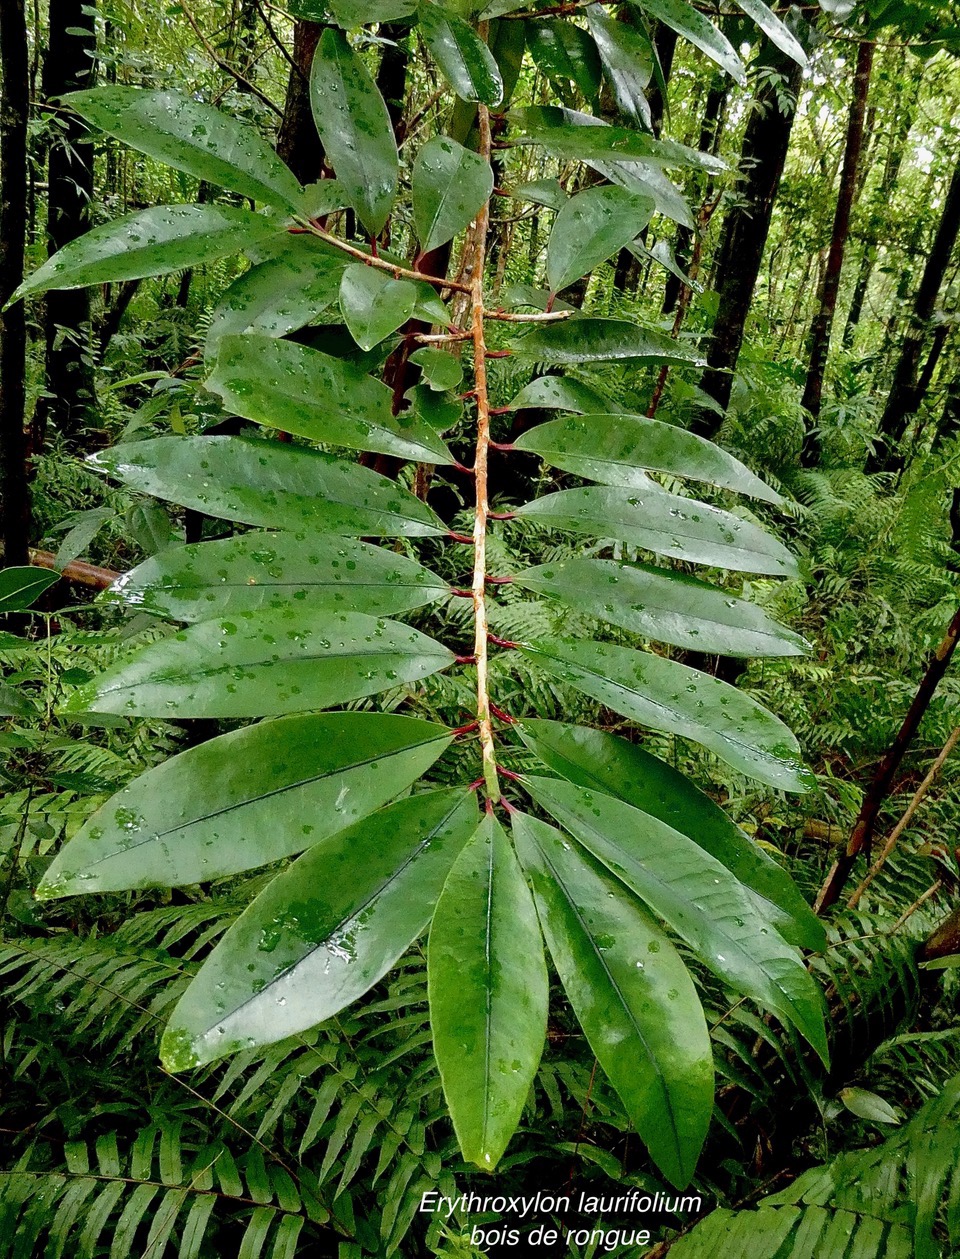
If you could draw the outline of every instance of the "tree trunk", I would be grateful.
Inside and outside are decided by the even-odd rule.
[[[896,448],[905,433],[909,416],[915,412],[923,397],[917,381],[917,371],[923,346],[934,311],[936,301],[960,228],[960,159],[953,173],[934,240],[928,255],[914,304],[910,325],[904,338],[885,409],[880,421],[875,447],[866,464],[866,472],[893,470],[903,465]]]
[[[805,435],[801,459],[804,466],[814,468],[820,461],[820,444],[816,421],[820,415],[824,378],[845,250],[849,233],[851,214],[857,185],[864,130],[864,121],[874,54],[873,42],[862,41],[859,45],[855,70],[842,169],[828,257],[818,294],[817,305],[809,336],[809,363],[802,403],[813,419],[815,425]]]
[[[302,184],[312,183],[320,178],[324,160],[324,149],[314,122],[309,99],[309,76],[314,54],[324,28],[321,24],[309,21],[297,21],[294,28],[293,63],[290,69],[283,117],[278,134],[277,149],[279,155]]]
[[[0,307],[4,304],[23,280],[27,198],[27,137],[29,102],[27,37],[24,0],[4,0],[0,7]],[[21,301],[0,315],[0,490],[2,494],[2,522],[5,564],[26,565],[29,536],[29,503],[24,422],[26,342],[24,305]]]

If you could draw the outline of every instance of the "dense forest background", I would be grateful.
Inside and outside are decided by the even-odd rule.
[[[637,238],[554,295],[545,271],[552,216],[565,197],[612,177],[602,163],[509,140],[506,112],[491,111],[495,178],[484,282],[500,311],[585,309],[672,337],[690,354],[688,362],[573,361],[566,387],[583,389],[581,409],[649,416],[714,440],[784,496],[780,508],[740,504],[799,556],[799,578],[748,576],[736,589],[809,642],[809,653],[752,660],[682,649],[673,655],[764,703],[795,732],[816,781],[803,797],[756,783],[678,735],[646,735],[644,745],[695,779],[758,846],[786,867],[827,925],[828,947],[807,960],[826,1000],[832,1065],[824,1067],[762,1007],[699,971],[718,1076],[714,1123],[691,1187],[715,1213],[681,1240],[654,1248],[571,1246],[565,1253],[871,1256],[956,1254],[960,1245],[957,959],[960,955],[960,693],[951,661],[960,633],[960,9],[931,0],[774,6],[805,52],[805,65],[762,33],[750,4],[584,6],[490,6],[491,29],[529,28],[513,52],[513,106],[566,105],[717,159],[657,174],[655,214]],[[32,1256],[486,1255],[470,1238],[476,1219],[418,1214],[422,1193],[569,1185],[667,1190],[575,1021],[558,997],[522,1124],[492,1180],[461,1159],[431,1049],[422,946],[359,1003],[312,1031],[179,1075],[156,1063],[164,1021],[209,949],[264,882],[258,873],[183,887],[38,902],[32,894],[59,847],[136,774],[229,728],[218,722],[117,716],[87,726],[61,711],[65,699],[126,652],[171,632],[163,618],[97,595],[128,569],[177,545],[221,537],[224,522],[103,479],[84,459],[115,444],[180,434],[236,434],[241,424],[203,384],[202,347],[223,323],[222,294],[249,264],[231,254],[167,273],[48,292],[8,306],[0,319],[0,452],[5,567],[44,570],[30,591],[0,574],[0,751],[0,1132],[0,1255]],[[0,21],[0,300],[49,257],[97,225],[158,204],[250,205],[88,126],[60,97],[101,84],[173,90],[251,124],[306,186],[331,173],[309,106],[310,61],[331,20],[344,24],[388,107],[405,180],[419,140],[445,128],[466,142],[472,125],[399,3],[379,22],[376,7],[309,0],[4,0]],[[492,521],[488,544],[501,574],[581,555],[584,544],[529,521]],[[529,713],[625,734],[630,723],[530,666],[513,696]],[[498,415],[538,373],[528,359],[507,355],[490,364],[496,436],[505,444],[553,413],[543,388],[512,414]],[[376,469],[418,489],[451,529],[470,532],[472,486],[453,466],[421,475],[381,454]],[[491,451],[489,494],[502,514],[553,481],[537,457]],[[465,687],[447,675],[430,680],[416,711],[457,727],[472,702]],[[379,243],[424,272],[465,276],[447,244],[425,263],[401,214]],[[539,610],[504,593],[495,626],[505,646],[539,631]],[[327,351],[379,370],[377,349],[358,355],[335,312],[318,317]],[[330,233],[368,247],[352,207],[325,216]],[[453,597],[436,615],[453,638],[464,632],[464,605]],[[590,616],[566,608],[562,630],[580,636]],[[449,584],[460,575],[427,548],[428,559]],[[657,1237],[694,1223],[668,1217]],[[558,16],[583,34],[560,38]],[[384,707],[404,711],[402,687]]]

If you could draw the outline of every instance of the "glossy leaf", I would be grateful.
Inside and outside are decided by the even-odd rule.
[[[187,622],[246,611],[277,610],[290,606],[307,610],[342,609],[376,615],[391,615],[425,605],[450,593],[448,584],[408,557],[358,541],[323,534],[311,535],[251,531],[234,537],[169,548],[123,575],[101,597],[101,601]]]
[[[60,579],[60,572],[33,566],[13,566],[0,569],[0,614],[25,610],[31,606],[42,594]]]
[[[566,202],[569,197],[557,179],[545,178],[523,183],[515,186],[510,195],[519,200],[527,200],[558,212]]]
[[[607,400],[591,387],[569,376],[543,376],[535,379],[525,386],[512,399],[509,405],[511,410],[529,409],[551,409],[566,410],[583,413],[596,411],[598,406],[607,407]]]
[[[761,901],[761,912],[791,944],[819,951],[827,945],[824,927],[804,900],[792,879],[763,849],[748,838],[716,803],[676,769],[626,739],[590,728],[537,719],[525,719],[515,727],[523,741],[547,767],[577,785],[616,797],[682,833],[731,871],[742,884]]]
[[[417,300],[417,288],[409,281],[393,279],[386,273],[363,264],[347,266],[342,275],[339,293],[339,305],[350,334],[362,349],[370,350],[411,319]]]
[[[638,7],[682,36],[724,69],[741,86],[746,85],[746,75],[741,61],[731,44],[719,29],[686,0],[638,0]]]
[[[553,466],[605,484],[645,489],[650,481],[636,469],[647,469],[705,482],[775,504],[782,504],[782,498],[742,463],[716,444],[674,425],[632,415],[608,414],[586,414],[581,417],[564,417],[539,426],[523,434],[515,443],[517,448],[536,452]]]
[[[800,65],[806,67],[808,58],[801,45],[789,29],[762,0],[736,0],[738,7],[754,21],[775,46]]]
[[[470,25],[461,18],[432,3],[421,3],[419,10],[419,30],[433,59],[458,96],[467,101],[475,101],[491,106],[499,104],[503,96],[503,84],[499,68],[491,52]]]
[[[64,710],[68,713],[111,713],[127,716],[233,718],[277,715],[340,704],[424,678],[450,665],[455,657],[445,646],[405,624],[354,612],[326,612],[306,615],[293,605],[278,610],[241,611],[232,619],[219,618],[202,622],[140,649],[74,692]]]
[[[338,210],[348,208],[350,201],[341,184],[335,178],[322,178],[305,187],[301,198],[304,215],[311,219],[322,218]]]
[[[587,159],[586,164],[606,179],[629,190],[645,194],[653,198],[658,213],[691,230],[695,228],[694,215],[688,202],[680,191],[661,170],[650,164],[638,161]],[[636,243],[628,247],[633,249]]]
[[[410,16],[416,11],[416,0],[329,0],[327,7],[329,12],[340,26],[352,30],[367,24],[399,21]]]
[[[295,176],[254,128],[228,113],[176,91],[117,86],[106,86],[69,94],[63,100],[92,125],[133,148],[183,172],[253,200],[300,211],[303,192]]]
[[[648,359],[663,364],[703,366],[706,362],[700,353],[660,331],[641,327],[630,321],[610,318],[574,316],[569,319],[537,327],[517,339],[511,347],[515,355],[535,358],[541,362],[560,365],[629,359]]]
[[[803,655],[808,647],[801,637],[775,621],[756,605],[678,571],[640,564],[633,565],[612,560],[576,557],[527,569],[513,577],[516,584],[642,636],[694,651],[742,657]]]
[[[653,199],[610,185],[588,189],[570,198],[559,211],[554,222],[548,243],[546,263],[548,283],[553,291],[561,290],[600,264],[638,235],[648,223],[654,211]]]
[[[463,401],[454,393],[445,391],[441,392],[426,384],[417,384],[406,395],[417,415],[439,433],[445,432],[455,427],[463,416]]]
[[[204,264],[281,239],[284,221],[235,207],[215,205],[174,205],[149,208],[96,227],[60,249],[25,280],[10,301],[38,292],[148,277]]]
[[[527,44],[535,65],[547,78],[572,81],[584,97],[591,99],[599,93],[601,77],[600,59],[595,42],[587,32],[567,20],[539,19],[524,22]]]
[[[392,390],[357,367],[302,345],[255,334],[226,337],[222,339],[213,373],[205,385],[220,396],[228,409],[245,418],[319,442],[439,463],[450,463],[454,460],[434,430],[409,413],[392,415]]]
[[[759,527],[732,514],[691,499],[665,493],[652,483],[641,490],[626,491],[618,487],[591,486],[554,493],[520,507],[516,514],[550,526],[605,538],[617,538],[632,545],[689,562],[741,571],[791,577],[799,573],[795,558],[777,539]]]
[[[425,382],[435,391],[444,391],[456,388],[462,380],[463,370],[460,360],[448,352],[429,346],[425,346],[410,355],[408,360],[420,368]]]
[[[523,783],[537,802],[691,946],[700,960],[722,980],[801,1032],[826,1064],[828,1059],[822,995],[798,951],[785,943],[770,920],[759,915],[757,899],[750,896],[728,869],[677,830],[613,797],[556,779],[529,777]]]
[[[598,4],[590,4],[585,12],[590,30],[600,54],[613,97],[621,113],[632,119],[639,126],[651,128],[651,112],[644,93],[652,76],[653,60],[649,43],[641,32],[626,22],[616,20]]]
[[[709,1036],[699,1000],[683,960],[655,921],[624,887],[586,853],[572,847],[554,827],[518,812],[511,818],[518,851],[532,883],[543,932],[559,976],[590,1045],[657,1166],[676,1187],[684,1187],[692,1177],[713,1110],[713,1067]]]
[[[411,178],[411,193],[415,228],[424,253],[432,250],[452,239],[467,227],[491,195],[494,183],[492,167],[478,155],[447,137],[434,137],[421,147],[414,162]]]
[[[455,861],[439,898],[430,931],[428,961],[430,1016],[434,1049],[446,1098],[464,1159],[490,1171],[496,1166],[518,1125],[545,1043],[548,1003],[548,980],[536,910],[510,842],[496,819],[489,814]]]
[[[610,708],[648,728],[674,734],[703,745],[741,773],[784,791],[805,791],[812,783],[812,774],[804,767],[796,738],[779,719],[753,699],[728,684],[678,662],[610,643],[550,639],[523,645],[522,651],[552,676],[571,685]]]
[[[280,718],[236,730],[189,749],[140,775],[99,809],[59,853],[42,880],[36,895],[43,899],[83,893],[189,884],[221,878],[286,858],[351,825],[405,791],[434,763],[451,741],[451,733],[435,723],[391,714],[341,712]]]
[[[323,33],[317,48],[310,75],[310,98],[315,121],[328,158],[343,189],[364,226],[374,236],[383,228],[396,197],[398,178],[398,155],[393,131],[383,98],[358,54],[352,48],[341,30],[329,28]]]
[[[330,532],[348,536],[428,536],[446,533],[445,526],[425,504],[391,480],[358,465],[327,455],[281,443],[230,437],[165,437],[111,447],[88,458],[88,463],[139,491],[220,518],[262,527]]]
[[[219,942],[173,1013],[160,1050],[167,1069],[184,1070],[241,1049],[275,1042],[331,1018],[370,989],[395,963],[426,926],[451,865],[478,822],[473,794],[447,789],[408,797],[317,843],[266,887]]]

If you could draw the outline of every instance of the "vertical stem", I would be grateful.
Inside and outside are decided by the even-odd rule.
[[[489,512],[488,495],[488,457],[490,438],[490,413],[486,369],[483,278],[490,210],[488,200],[479,212],[475,221],[474,248],[471,264],[470,289],[471,323],[474,352],[474,378],[477,415],[477,435],[474,467],[476,502],[474,529],[474,565],[472,587],[475,629],[475,651],[477,675],[477,708],[484,780],[488,797],[496,803],[500,797],[488,687],[488,629],[486,599],[486,541]],[[491,153],[491,133],[488,109],[482,105],[478,108],[479,154],[489,163]]]

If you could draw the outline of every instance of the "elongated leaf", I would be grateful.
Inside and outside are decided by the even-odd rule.
[[[637,0],[638,7],[682,36],[724,69],[741,86],[746,85],[746,77],[742,62],[722,32],[686,0]]]
[[[654,211],[653,199],[611,185],[588,189],[574,196],[562,206],[554,222],[548,244],[546,266],[549,285],[553,291],[561,290],[600,264],[638,235],[648,223]]]
[[[173,90],[146,90],[134,87],[106,86],[69,94],[63,99],[88,122],[135,149],[188,174],[251,199],[287,209],[301,210],[302,190],[296,178],[253,127],[220,110]]]
[[[264,245],[270,238],[280,240],[284,221],[278,216],[269,217],[234,207],[214,205],[172,205],[152,207],[99,226],[66,245],[27,278],[10,301],[14,301],[32,293],[147,277],[196,266]]]
[[[451,865],[478,822],[473,794],[449,790],[411,796],[316,844],[267,886],[218,944],[176,1008],[164,1037],[161,1053],[167,1068],[180,1071],[246,1047],[271,1043],[331,1018],[374,985],[395,963],[426,926]]]
[[[119,578],[100,598],[102,602],[141,609],[155,615],[191,622],[245,611],[276,610],[289,606],[313,610],[343,609],[377,615],[391,615],[424,605],[450,593],[447,583],[408,557],[358,541],[339,537],[253,531],[235,537],[170,548]]]
[[[551,364],[570,364],[627,359],[649,359],[664,364],[703,366],[706,362],[699,353],[658,330],[644,328],[625,320],[575,316],[569,319],[536,327],[512,344],[513,353]]]
[[[393,22],[411,16],[416,10],[416,0],[330,0],[329,5],[321,5],[322,10],[328,9],[339,25],[352,30],[364,25],[376,22]],[[316,20],[323,20],[319,15]]]
[[[380,232],[386,221],[396,196],[398,179],[398,155],[393,131],[383,98],[359,56],[352,48],[342,31],[328,27],[319,41],[310,75],[310,98],[316,125],[337,177],[362,223],[373,236]]]
[[[794,557],[778,540],[757,526],[727,512],[693,500],[665,493],[652,483],[640,491],[591,486],[552,494],[519,507],[516,514],[554,527],[597,536],[615,538],[673,558],[741,571],[795,577],[799,571]]]
[[[605,407],[608,401],[589,386],[571,377],[543,376],[535,379],[525,386],[514,396],[509,405],[512,411],[526,408],[567,410],[582,413],[595,412],[598,404]]]
[[[448,137],[434,137],[421,147],[414,162],[411,179],[411,190],[415,228],[424,253],[452,239],[467,227],[491,195],[494,183],[492,167],[478,155]]]
[[[31,566],[12,566],[0,570],[0,614],[24,610],[30,607],[43,593],[60,579],[60,573],[48,569]]]
[[[404,624],[353,612],[326,612],[309,615],[290,605],[280,610],[240,611],[235,618],[205,621],[149,645],[73,692],[65,711],[76,713],[92,712],[171,717],[250,717],[276,715],[342,703],[426,677],[451,664],[455,656],[444,646]]]
[[[808,58],[801,45],[789,29],[762,0],[736,0],[738,7],[754,21],[775,46],[800,65],[806,67]]]
[[[601,78],[601,64],[596,44],[590,34],[567,20],[541,19],[523,22],[527,43],[532,59],[540,71],[548,78],[572,81],[586,99],[593,99],[599,91]]]
[[[420,367],[423,379],[433,391],[440,392],[456,388],[464,376],[461,361],[448,352],[426,345],[409,356],[409,361]]]
[[[503,83],[499,68],[491,52],[470,25],[461,18],[426,0],[419,8],[419,30],[433,59],[458,96],[467,101],[478,101],[491,107],[499,104],[503,96]]]
[[[414,284],[408,281],[392,279],[383,272],[360,263],[346,268],[342,275],[339,296],[340,308],[350,334],[362,349],[370,350],[408,321],[412,315],[417,301],[417,290]]]
[[[526,589],[556,598],[572,607],[643,636],[701,652],[740,656],[804,655],[807,645],[801,637],[774,621],[756,605],[680,572],[641,564],[632,565],[611,560],[576,558],[530,568],[514,577],[514,582]]]
[[[222,338],[214,370],[206,387],[220,396],[228,408],[248,419],[316,441],[443,464],[452,463],[453,458],[434,430],[411,413],[391,414],[391,389],[351,364],[293,342],[249,333]]]
[[[511,818],[518,851],[532,882],[541,924],[557,971],[592,1049],[624,1104],[631,1120],[658,1167],[678,1187],[686,1186],[693,1174],[713,1109],[713,1071],[710,1044],[703,1012],[688,971],[668,938],[633,896],[588,855],[572,848],[553,827],[518,812]]]
[[[791,731],[767,709],[730,685],[677,662],[608,643],[551,639],[522,646],[523,652],[554,676],[648,728],[680,735],[706,747],[736,769],[775,788],[791,791],[805,791],[813,778],[802,763],[799,747]]]
[[[733,873],[762,902],[761,911],[790,943],[819,951],[827,944],[822,921],[814,915],[788,874],[760,847],[751,841],[708,796],[696,788],[686,776],[626,739],[589,728],[536,719],[526,719],[516,727],[522,739],[550,769],[579,786],[615,796],[687,836]]]
[[[639,30],[624,21],[617,21],[598,4],[590,4],[586,10],[587,21],[603,62],[603,67],[615,101],[621,113],[632,119],[639,126],[651,129],[651,111],[645,95],[653,71],[653,56],[648,40]]]
[[[182,753],[143,774],[99,809],[56,857],[36,892],[41,899],[91,892],[188,884],[217,879],[288,857],[346,827],[402,793],[425,772],[449,744],[452,735],[436,724],[391,714],[340,712],[281,718],[231,732]]]
[[[518,1124],[543,1048],[547,1024],[548,980],[536,910],[508,838],[494,816],[488,815],[455,862],[438,902],[430,933],[428,961],[430,1012],[434,1048],[450,1112],[464,1158],[489,1171],[495,1168]]]
[[[282,444],[232,437],[157,438],[115,446],[88,458],[88,463],[137,490],[217,517],[256,526],[323,531],[345,535],[428,536],[447,532],[441,521],[420,500],[387,478],[330,456]]]
[[[636,469],[648,469],[705,482],[775,504],[784,500],[736,458],[712,442],[669,424],[632,415],[610,414],[586,414],[581,417],[557,419],[524,433],[516,443],[518,449],[535,451],[554,466],[605,484],[642,488],[649,484],[647,478],[636,476]]]
[[[758,903],[729,870],[677,830],[611,796],[555,779],[529,777],[523,782],[536,801],[692,947],[702,962],[727,983],[798,1029],[827,1064],[828,1058],[823,1003],[819,987],[804,966],[800,953],[781,938],[772,922],[758,914]]]

